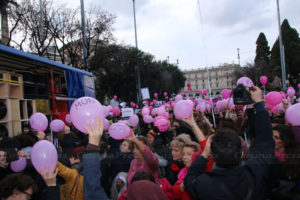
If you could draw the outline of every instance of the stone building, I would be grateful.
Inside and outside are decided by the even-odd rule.
[[[231,89],[235,87],[235,84],[234,71],[241,66],[234,64],[224,64],[219,66],[215,67],[208,68],[209,70],[211,85],[211,92],[213,97],[216,97],[220,96],[223,89]],[[200,69],[185,71],[183,71],[185,75],[186,79],[186,81],[185,86],[183,91],[187,94],[188,92],[187,83],[191,83],[191,88],[193,92],[193,96],[197,95],[199,89],[204,90],[202,89],[207,89],[207,91],[209,90],[208,83],[208,74],[207,69],[202,68],[204,69]]]

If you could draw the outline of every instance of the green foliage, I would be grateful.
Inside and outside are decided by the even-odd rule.
[[[300,40],[299,35],[296,29],[290,27],[290,26],[287,20],[285,19],[282,24],[281,28],[282,34],[282,38],[284,47],[285,59],[286,71],[290,84],[295,87],[298,82],[299,84],[300,80]],[[281,77],[281,64],[280,57],[279,40],[277,39],[272,48],[271,53],[270,65],[271,69],[275,71],[276,74],[280,77]]]
[[[255,63],[257,63],[263,61],[267,63],[269,63],[270,51],[270,47],[268,46],[268,42],[264,33],[261,32],[256,42],[257,47],[256,48],[256,52]]]
[[[170,93],[177,93],[184,85],[185,79],[183,73],[179,70],[177,66],[168,63],[164,61],[155,61],[153,56],[129,46],[122,46],[114,44],[110,45],[102,46],[96,50],[95,55],[91,58],[89,66],[91,71],[97,76],[96,83],[96,90],[97,98],[101,101],[103,101],[105,97],[112,98],[115,94],[124,101],[136,101],[136,95],[137,91],[136,86],[135,65],[139,66],[141,81],[141,88],[148,87],[151,94],[155,92],[159,93],[161,96],[164,91]]]

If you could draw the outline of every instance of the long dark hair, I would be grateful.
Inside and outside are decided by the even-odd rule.
[[[280,138],[282,141],[284,146],[284,150],[286,155],[286,162],[283,163],[283,169],[286,176],[292,178],[299,178],[300,176],[299,164],[300,164],[299,156],[300,154],[299,147],[296,142],[295,136],[291,127],[284,125],[278,125],[274,127],[273,128],[273,132],[274,130],[279,132]]]

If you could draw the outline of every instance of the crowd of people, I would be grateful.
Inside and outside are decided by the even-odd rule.
[[[114,140],[104,129],[104,120],[97,119],[96,126],[91,123],[85,127],[88,134],[84,134],[77,130],[71,125],[65,127],[64,131],[57,133],[58,143],[58,161],[57,166],[49,166],[46,171],[36,172],[30,160],[30,153],[33,145],[40,140],[50,140],[49,131],[41,132],[33,131],[30,126],[25,126],[22,134],[12,138],[0,133],[0,199],[13,200],[43,199],[48,200],[100,200],[104,199],[121,200],[162,200],[221,199],[236,200],[240,199],[251,200],[289,200],[300,199],[300,157],[299,150],[300,127],[290,125],[285,119],[284,112],[273,113],[267,109],[263,100],[261,89],[254,86],[250,93],[254,104],[248,105],[246,110],[238,106],[227,108],[215,115],[216,128],[214,127],[212,113],[208,111],[204,112],[194,111],[192,115],[185,119],[176,119],[172,108],[168,109],[170,128],[162,133],[153,123],[145,123],[140,112],[139,124],[135,127],[131,127],[131,134],[123,140]],[[16,173],[10,169],[10,162],[17,160],[19,156],[27,158],[27,167],[21,172]],[[117,122],[121,119],[120,115],[115,115],[109,119],[111,123]]]

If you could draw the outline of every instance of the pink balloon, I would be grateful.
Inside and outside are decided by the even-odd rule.
[[[164,96],[167,96],[167,92],[164,92]]]
[[[104,117],[107,117],[109,114],[109,110],[107,106],[102,106],[103,108]]]
[[[103,130],[106,131],[109,129],[110,125],[109,121],[106,119],[104,119],[104,126]]]
[[[283,111],[285,111],[283,105],[283,103],[281,103],[277,105],[278,110],[285,112]]]
[[[280,91],[280,93],[284,99],[287,95],[287,94],[282,91]]]
[[[198,102],[197,98],[194,102],[194,103],[197,107],[198,104]]]
[[[145,107],[147,106],[143,107],[141,112],[142,114],[142,116],[149,115],[150,114],[150,110],[149,107]]]
[[[153,105],[156,105],[157,101],[155,100],[153,100]]]
[[[206,104],[206,110],[209,111],[210,111],[212,107],[211,104]]]
[[[281,94],[278,92],[273,92],[275,91],[268,93],[266,96],[266,100],[267,104],[273,105],[274,106],[280,103],[282,100],[283,99]]]
[[[183,98],[185,94],[184,93],[184,92],[181,92],[180,94]]]
[[[189,97],[189,100],[193,101],[193,97]]]
[[[57,165],[57,151],[54,145],[48,141],[46,140],[41,140],[34,144],[34,145],[31,152],[31,161],[34,167],[37,171],[39,174],[41,168],[45,174],[46,171],[46,167],[47,165],[49,170],[50,169],[52,168],[52,165],[55,169]]]
[[[68,124],[72,123],[70,114],[67,114],[65,118],[65,119]]]
[[[167,112],[165,112],[162,116],[166,118],[168,121],[169,117],[169,113]]]
[[[300,90],[300,82],[297,86]]]
[[[165,101],[162,101],[163,104],[165,104]]]
[[[110,112],[111,112],[113,108],[111,107],[113,106],[109,105],[107,107],[109,111]]]
[[[205,89],[203,89],[203,94],[206,95],[207,95],[207,90]]]
[[[205,103],[201,103],[199,107],[199,111],[202,113],[205,112],[206,107]]]
[[[157,126],[160,132],[164,132],[168,130],[169,129],[169,125],[170,125],[168,120],[164,118],[163,119],[159,119],[156,123],[155,126]]]
[[[115,107],[112,109],[112,113],[115,115],[119,115],[121,112],[121,111],[119,107]]]
[[[45,131],[47,129],[48,125],[48,120],[46,116],[42,113],[36,112],[38,113],[34,113],[30,118],[30,124],[32,128],[36,131]]]
[[[96,117],[100,120],[104,118],[104,113],[102,105],[95,99],[91,97],[81,97],[74,102],[71,107],[70,112],[71,117],[73,125],[80,131],[86,134],[87,134],[86,130],[85,130],[84,126],[90,127],[89,123],[91,119],[94,126],[95,128],[96,126]]]
[[[264,85],[268,82],[268,78],[265,76],[261,76],[260,79],[261,84]]]
[[[247,105],[246,104],[243,108],[243,112],[245,113],[247,109]]]
[[[153,121],[153,118],[149,115],[145,115],[143,118],[144,122],[149,124],[150,123],[154,122]]]
[[[24,170],[27,164],[26,158],[24,157],[19,156],[19,159],[15,161],[12,161],[10,164],[10,168],[11,166],[12,171],[16,172],[20,172]]]
[[[166,110],[163,106],[159,106],[161,107],[157,108],[157,115],[161,116],[162,115],[166,112]]]
[[[112,98],[116,101],[117,100],[117,96],[116,95]]]
[[[287,91],[287,95],[290,97],[293,97],[295,94],[296,93],[293,87],[289,87]]]
[[[53,120],[50,124],[50,129],[55,132],[59,132],[64,130],[65,124],[62,120],[57,119]]]
[[[117,124],[118,123],[119,123],[123,124],[127,126],[129,126],[128,122],[125,120],[118,120]]]
[[[170,98],[167,96],[164,98],[167,100]]]
[[[300,103],[297,103],[289,107],[286,111],[286,115],[285,115],[288,122],[294,126],[300,126]]]
[[[177,95],[176,94],[175,99],[176,102],[182,100],[183,99],[182,95]]]
[[[154,108],[151,113],[152,117],[153,116],[157,115],[158,109],[159,108]]]
[[[139,109],[139,107],[140,106],[136,105],[136,109]]]
[[[266,108],[270,110],[274,107],[273,105],[266,103]]]
[[[158,116],[153,119],[153,123],[156,127],[156,122],[161,119],[166,119],[162,116]]]
[[[192,101],[188,100],[182,100],[178,101],[175,105],[174,110],[174,114],[177,119],[185,119],[189,117],[190,117],[193,112],[193,106],[194,106]]]
[[[135,114],[129,117],[129,122],[132,127],[136,127],[138,125],[139,121],[139,119],[137,115]]]
[[[271,109],[271,110],[273,114],[277,114],[278,110],[278,107],[277,106],[273,106]]]
[[[154,109],[153,108],[152,106],[149,107],[150,111],[150,112]],[[149,113],[149,114],[150,114],[151,113]]]
[[[202,93],[202,90],[200,88],[198,91],[199,95],[203,94]]]
[[[125,139],[125,138],[129,136],[131,131],[129,127],[122,123],[115,123],[111,125],[109,129],[109,135],[113,138],[117,140]]]
[[[238,78],[237,85],[242,84],[246,87],[252,87],[254,85],[251,79],[247,77],[241,77],[239,80]]]
[[[154,98],[157,98],[158,96],[158,94],[156,93],[154,93]]]
[[[227,89],[224,89],[222,92],[222,96],[224,99],[228,99],[230,97],[231,93],[230,91],[229,93]]]
[[[171,107],[171,106],[168,102],[165,106],[166,109],[170,109]]]
[[[174,102],[172,102],[171,105],[172,108],[174,108],[176,103]]]

